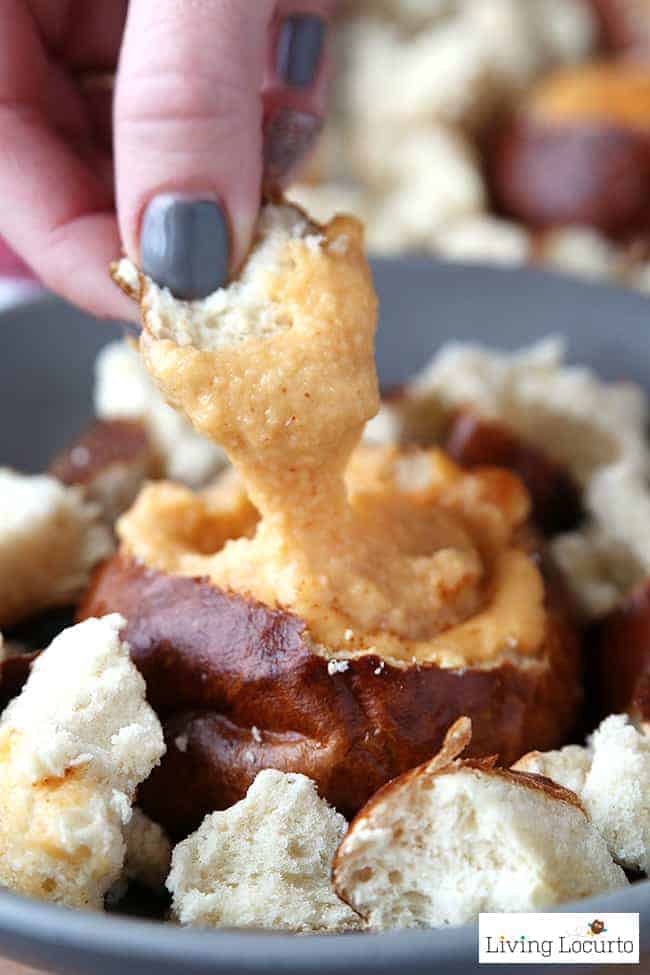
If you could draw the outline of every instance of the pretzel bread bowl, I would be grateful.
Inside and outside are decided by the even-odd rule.
[[[473,755],[500,753],[504,762],[564,742],[579,708],[579,641],[561,587],[544,573],[541,546],[529,527],[529,496],[514,474],[490,467],[464,471],[438,450],[357,446],[365,423],[379,407],[374,362],[375,298],[357,223],[343,218],[318,228],[293,207],[271,205],[263,211],[257,244],[236,282],[200,303],[181,303],[123,265],[117,271],[123,285],[140,299],[144,326],[141,347],[149,370],[170,402],[184,411],[199,432],[222,444],[236,469],[202,495],[167,483],[150,484],[118,525],[120,551],[96,576],[80,610],[81,618],[117,610],[128,620],[125,635],[164,727],[168,752],[140,793],[143,808],[177,838],[194,830],[206,813],[238,802],[263,767],[303,773],[316,781],[320,794],[346,815],[354,814],[383,783],[435,754],[450,723],[463,713],[474,722]]]
[[[598,63],[565,70],[547,77],[531,94],[499,135],[490,153],[489,176],[497,208],[533,228],[542,229],[566,225],[590,226],[613,238],[627,239],[648,231],[650,220],[650,66],[631,63]]]

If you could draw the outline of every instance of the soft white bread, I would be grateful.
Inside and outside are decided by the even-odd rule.
[[[283,773],[269,769],[259,773],[244,799],[224,812],[216,812],[206,817],[198,830],[174,849],[167,885],[173,896],[173,913],[181,923],[213,927],[272,928],[298,932],[344,931],[362,927],[361,919],[333,892],[330,875],[332,858],[347,826],[345,819],[318,796],[314,783],[303,775]]]
[[[113,544],[110,532],[101,521],[98,507],[85,501],[80,489],[66,487],[52,477],[23,475],[6,468],[0,468],[0,509],[2,513],[0,528],[0,626],[8,626],[42,610],[72,602],[85,587],[91,568],[112,552]]]
[[[111,342],[100,351],[95,364],[94,406],[97,416],[104,420],[123,419],[141,420],[161,460],[162,472],[168,479],[180,481],[192,487],[200,487],[210,480],[226,463],[225,455],[220,448],[195,432],[188,420],[166,403],[144,367],[136,346],[128,340]],[[121,262],[120,267],[125,268],[127,262]],[[139,280],[136,271],[135,286]]]
[[[116,615],[86,621],[61,633],[36,661],[23,691],[5,710],[0,721],[0,884],[19,892],[73,906],[101,907],[103,896],[120,873],[125,855],[124,828],[131,816],[131,805],[137,786],[146,779],[165,751],[161,726],[145,699],[145,682],[130,660],[128,647],[118,637],[125,620]]]
[[[170,870],[172,848],[168,837],[160,825],[152,820],[137,807],[132,810],[132,815],[125,828],[126,853],[124,862],[123,877],[126,881],[135,881],[155,893],[164,892],[165,882]]]
[[[570,790],[580,797],[583,792],[588,773],[591,767],[591,756],[589,751],[581,746],[571,745],[558,750],[543,753],[536,751],[531,752],[522,757],[512,768],[516,771],[523,771],[543,776]]]
[[[527,754],[513,768],[542,774],[577,792],[596,829],[602,834],[613,857],[628,869],[650,872],[650,736],[637,730],[626,715],[612,715],[605,720],[590,738],[586,748],[572,747],[553,752]]]
[[[473,921],[480,912],[537,911],[567,901],[623,886],[628,883],[622,870],[613,861],[602,838],[592,826],[575,795],[540,777],[495,768],[492,760],[463,761],[457,757],[468,744],[472,733],[469,720],[461,717],[449,731],[441,753],[429,763],[415,769],[384,787],[355,818],[334,859],[335,890],[375,928],[412,927],[436,927]]]

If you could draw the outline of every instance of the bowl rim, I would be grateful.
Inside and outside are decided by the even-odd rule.
[[[82,957],[89,954],[114,961],[155,964],[164,970],[170,963],[202,967],[213,972],[233,972],[245,962],[250,970],[280,970],[287,975],[347,974],[356,968],[382,975],[394,975],[396,966],[408,960],[409,966],[418,970],[435,963],[441,966],[476,960],[478,923],[425,931],[413,930],[381,933],[313,934],[300,935],[254,930],[184,928],[165,922],[87,912],[33,900],[13,893],[0,891],[0,936],[5,933],[25,944],[37,938],[42,946],[52,945]],[[553,913],[597,913],[636,912],[650,914],[650,883],[649,879],[606,894],[552,908]]]

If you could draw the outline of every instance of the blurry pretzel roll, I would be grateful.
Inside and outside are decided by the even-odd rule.
[[[107,522],[112,524],[117,517],[132,504],[145,479],[160,476],[161,463],[147,433],[144,424],[137,420],[114,419],[95,421],[78,439],[55,457],[50,464],[50,474],[68,486],[76,485],[82,489],[86,498],[99,504]]]
[[[489,160],[491,187],[498,209],[536,229],[568,225],[590,226],[614,238],[630,238],[647,231],[650,224],[650,69],[643,64],[592,64],[551,75],[536,88],[496,139]]]
[[[602,41],[606,50],[615,53],[624,53],[642,57],[650,57],[650,2],[646,0],[589,0],[595,12],[600,26]]]

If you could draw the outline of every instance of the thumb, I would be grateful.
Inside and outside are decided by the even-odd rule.
[[[262,86],[270,30],[275,4],[272,0],[243,3],[238,0],[155,0],[131,0],[118,72],[114,118],[117,208],[125,252],[159,283],[168,286],[178,298],[201,298],[225,283],[229,269],[243,261],[259,209],[262,159]]]

